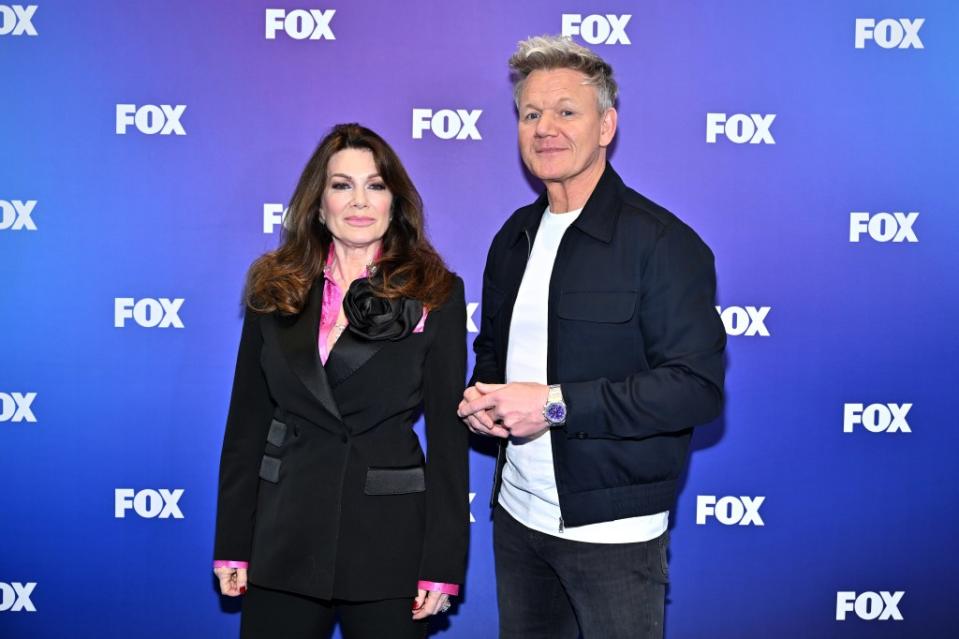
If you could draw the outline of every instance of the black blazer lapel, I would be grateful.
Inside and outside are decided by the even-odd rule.
[[[330,386],[335,388],[358,370],[382,348],[386,345],[387,340],[368,340],[355,335],[347,328],[337,340],[327,359],[326,371]]]
[[[277,342],[291,369],[322,406],[338,419],[341,418],[328,381],[318,350],[318,335],[324,280],[321,278],[314,283],[310,291],[307,303],[300,314],[288,318],[274,314],[271,321],[265,323],[273,328]]]

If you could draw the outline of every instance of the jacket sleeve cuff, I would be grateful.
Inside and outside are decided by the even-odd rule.
[[[249,565],[246,561],[218,560],[213,561],[213,568],[230,568],[247,569]]]
[[[460,586],[456,584],[419,580],[416,588],[424,590],[443,593],[448,595],[455,596],[459,595]]]
[[[564,401],[567,407],[567,418],[564,426],[567,439],[584,439],[604,434],[605,428],[605,415],[600,408],[600,403],[597,396],[595,380],[585,382],[563,383],[561,387]]]

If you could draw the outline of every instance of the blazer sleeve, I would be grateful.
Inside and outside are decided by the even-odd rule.
[[[247,308],[244,318],[227,421],[220,460],[218,500],[214,554],[214,558],[248,562],[250,558],[255,510],[259,480],[258,470],[274,408],[260,362],[263,339],[259,321],[260,315]]]
[[[621,381],[601,379],[560,385],[568,410],[567,437],[589,438],[634,439],[683,430],[715,419],[721,413],[723,397],[726,333],[715,307],[716,277],[712,252],[688,226],[677,222],[666,227],[655,244],[643,274],[639,317],[649,369],[632,375]]]
[[[436,322],[436,333],[425,358],[423,402],[427,444],[426,458],[426,520],[419,580],[462,585],[465,574],[469,533],[469,504],[468,431],[455,412],[462,395],[466,366],[466,312],[463,281],[457,276],[454,288],[448,301],[429,315],[428,321]]]
[[[497,236],[491,245],[484,270],[483,283],[480,328],[479,333],[475,339],[473,345],[475,357],[474,369],[468,385],[473,386],[477,381],[487,383],[501,383],[505,381],[499,378],[495,347],[493,318],[503,302],[503,295],[492,285],[491,270],[495,263],[494,252],[498,238]]]

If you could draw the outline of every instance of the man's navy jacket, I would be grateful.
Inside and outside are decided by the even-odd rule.
[[[722,410],[726,333],[714,306],[716,282],[713,253],[692,229],[666,210],[627,187],[609,164],[577,220],[567,230],[558,249],[549,285],[547,383],[561,385],[568,412],[565,427],[551,429],[555,476],[564,526],[576,526],[660,512],[672,508],[694,426],[714,420]],[[547,200],[545,194],[534,203],[516,211],[495,236],[484,271],[481,330],[474,344],[476,362],[472,382],[505,382],[506,354],[513,306]],[[491,503],[496,503],[504,457],[504,441],[499,451]]]

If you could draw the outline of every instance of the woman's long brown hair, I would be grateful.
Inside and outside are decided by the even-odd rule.
[[[379,135],[367,128],[352,123],[337,125],[320,143],[306,165],[294,192],[283,227],[283,238],[279,248],[258,258],[249,270],[246,301],[251,309],[261,312],[299,313],[304,307],[311,286],[321,275],[333,238],[318,216],[327,180],[327,167],[334,154],[345,149],[365,149],[371,152],[380,176],[393,196],[392,219],[383,238],[382,252],[377,262],[379,277],[375,279],[376,294],[389,299],[404,297],[418,300],[428,308],[437,308],[449,296],[454,278],[425,235],[422,200],[395,152]]]

